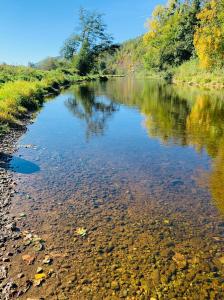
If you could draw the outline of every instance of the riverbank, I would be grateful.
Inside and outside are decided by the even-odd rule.
[[[87,81],[96,80],[107,80],[109,76],[98,75],[86,76],[81,77],[77,75],[66,75],[60,72],[55,72],[52,74],[48,75],[43,79],[39,81],[30,81],[20,80],[7,82],[1,86],[0,91],[0,136],[8,133],[9,127],[16,127],[20,126],[24,119],[30,112],[34,112],[40,108],[44,101],[44,99],[50,96],[57,95],[63,89],[73,84]]]
[[[222,69],[216,69],[208,70],[204,69],[199,66],[199,62],[196,60],[191,60],[174,69],[171,73],[172,73],[172,83],[177,84],[182,84],[201,87],[210,88],[220,89],[224,88],[224,73]]]
[[[21,126],[12,129],[8,131],[6,136],[0,138],[0,202],[0,259],[1,263],[0,272],[0,299],[10,299],[10,295],[12,294],[15,287],[13,282],[8,281],[8,274],[10,267],[10,257],[15,254],[13,251],[8,252],[7,247],[8,243],[13,240],[17,240],[21,238],[20,231],[17,227],[16,218],[10,215],[9,212],[12,199],[15,193],[16,184],[13,180],[12,174],[8,170],[8,164],[12,155],[16,149],[16,143],[20,136],[26,131],[27,119]]]

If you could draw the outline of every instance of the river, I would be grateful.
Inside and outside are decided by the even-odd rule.
[[[161,81],[126,78],[119,78],[103,82],[96,81],[73,86],[55,98],[48,100],[26,132],[18,142],[18,149],[10,163],[10,168],[17,185],[11,212],[17,220],[21,231],[22,238],[10,244],[18,253],[11,258],[10,277],[17,283],[18,298],[25,299],[140,299],[224,299],[224,293],[224,220],[224,97],[222,92],[189,87],[179,87],[168,85]],[[33,261],[27,263],[29,256]],[[30,286],[26,288],[30,279]]]

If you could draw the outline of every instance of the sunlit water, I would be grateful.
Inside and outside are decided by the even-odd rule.
[[[37,235],[45,241],[45,249],[36,253],[32,243],[24,246],[24,241],[19,241],[17,246],[22,252],[14,258],[11,276],[16,278],[17,274],[23,272],[25,277],[16,281],[22,289],[27,279],[33,280],[36,271],[46,254],[53,259],[53,264],[44,266],[44,273],[50,273],[40,287],[32,287],[21,298],[42,296],[48,299],[151,299],[223,299],[224,227],[222,215],[224,211],[224,100],[221,92],[170,86],[158,81],[127,79],[117,79],[102,83],[96,82],[74,86],[46,104],[26,133],[19,141],[19,149],[11,161],[10,167],[18,184],[12,212],[16,217],[22,213],[27,216],[19,219],[21,231]],[[24,253],[37,255],[33,265],[26,266],[21,258]],[[87,231],[84,237],[78,235],[76,229],[83,228]]]

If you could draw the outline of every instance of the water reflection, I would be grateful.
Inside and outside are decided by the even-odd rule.
[[[9,275],[23,292],[27,280],[33,277],[46,253],[52,258],[52,266],[56,276],[47,276],[47,283],[37,288],[32,286],[24,297],[50,299],[54,296],[58,299],[91,299],[97,295],[99,299],[127,298],[156,299],[163,295],[165,299],[181,299],[185,296],[192,300],[200,294],[202,299],[222,299],[223,293],[222,285],[224,270],[223,244],[223,219],[211,202],[211,198],[207,187],[208,183],[216,205],[224,214],[222,178],[224,180],[223,121],[223,97],[218,93],[189,88],[184,89],[166,85],[162,82],[122,79],[103,84],[95,82],[74,87],[45,105],[34,124],[32,124],[20,144],[25,145],[38,145],[32,150],[26,147],[20,147],[16,155],[38,163],[41,167],[41,171],[31,176],[14,175],[17,185],[11,215],[17,216],[23,213],[29,217],[18,220],[18,225],[24,233],[45,241],[45,251],[37,251],[33,240],[24,246],[24,239],[16,240],[16,249],[20,249],[21,253],[10,258],[13,270]],[[26,269],[22,256],[28,253],[36,257],[32,267]],[[85,237],[75,234],[83,228],[86,232]],[[110,288],[115,279],[119,288]],[[87,128],[88,143],[85,138],[85,128]],[[22,271],[24,278],[17,278]]]
[[[138,80],[130,78],[128,79],[114,80],[114,82],[101,84],[97,82],[86,85],[73,88],[74,98],[69,98],[66,103],[70,111],[77,117],[85,121],[87,125],[87,137],[94,135],[103,134],[107,120],[118,108],[120,104],[138,108],[144,117],[144,125],[150,138],[158,138],[163,144],[175,144],[183,146],[193,146],[199,152],[206,150],[208,154],[213,160],[213,165],[209,181],[209,185],[211,193],[219,209],[224,213],[224,187],[222,183],[224,178],[224,152],[223,148],[224,142],[224,94],[220,91],[211,91],[188,87],[175,87],[158,81]],[[108,95],[114,102],[106,100],[104,95]]]
[[[87,127],[86,132],[86,136],[88,140],[91,136],[98,135],[103,135],[105,130],[107,120],[111,117],[113,113],[117,111],[119,106],[107,98],[105,97],[100,97],[100,98],[95,95],[94,90],[87,86],[79,86],[73,87],[72,92],[75,97],[69,97],[65,103],[66,106],[73,115],[81,120],[85,121]]]

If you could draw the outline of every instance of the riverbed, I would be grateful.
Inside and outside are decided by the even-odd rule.
[[[129,78],[118,78],[103,82],[89,82],[73,86],[53,99],[49,99],[17,143],[17,149],[9,163],[10,174],[16,183],[16,192],[13,198],[10,213],[11,218],[15,220],[19,232],[18,237],[7,244],[8,257],[3,263],[8,265],[12,298],[27,299],[204,299],[223,299],[224,295],[224,222],[223,218],[224,210],[224,100],[221,92],[187,87],[177,87],[158,81]]]

